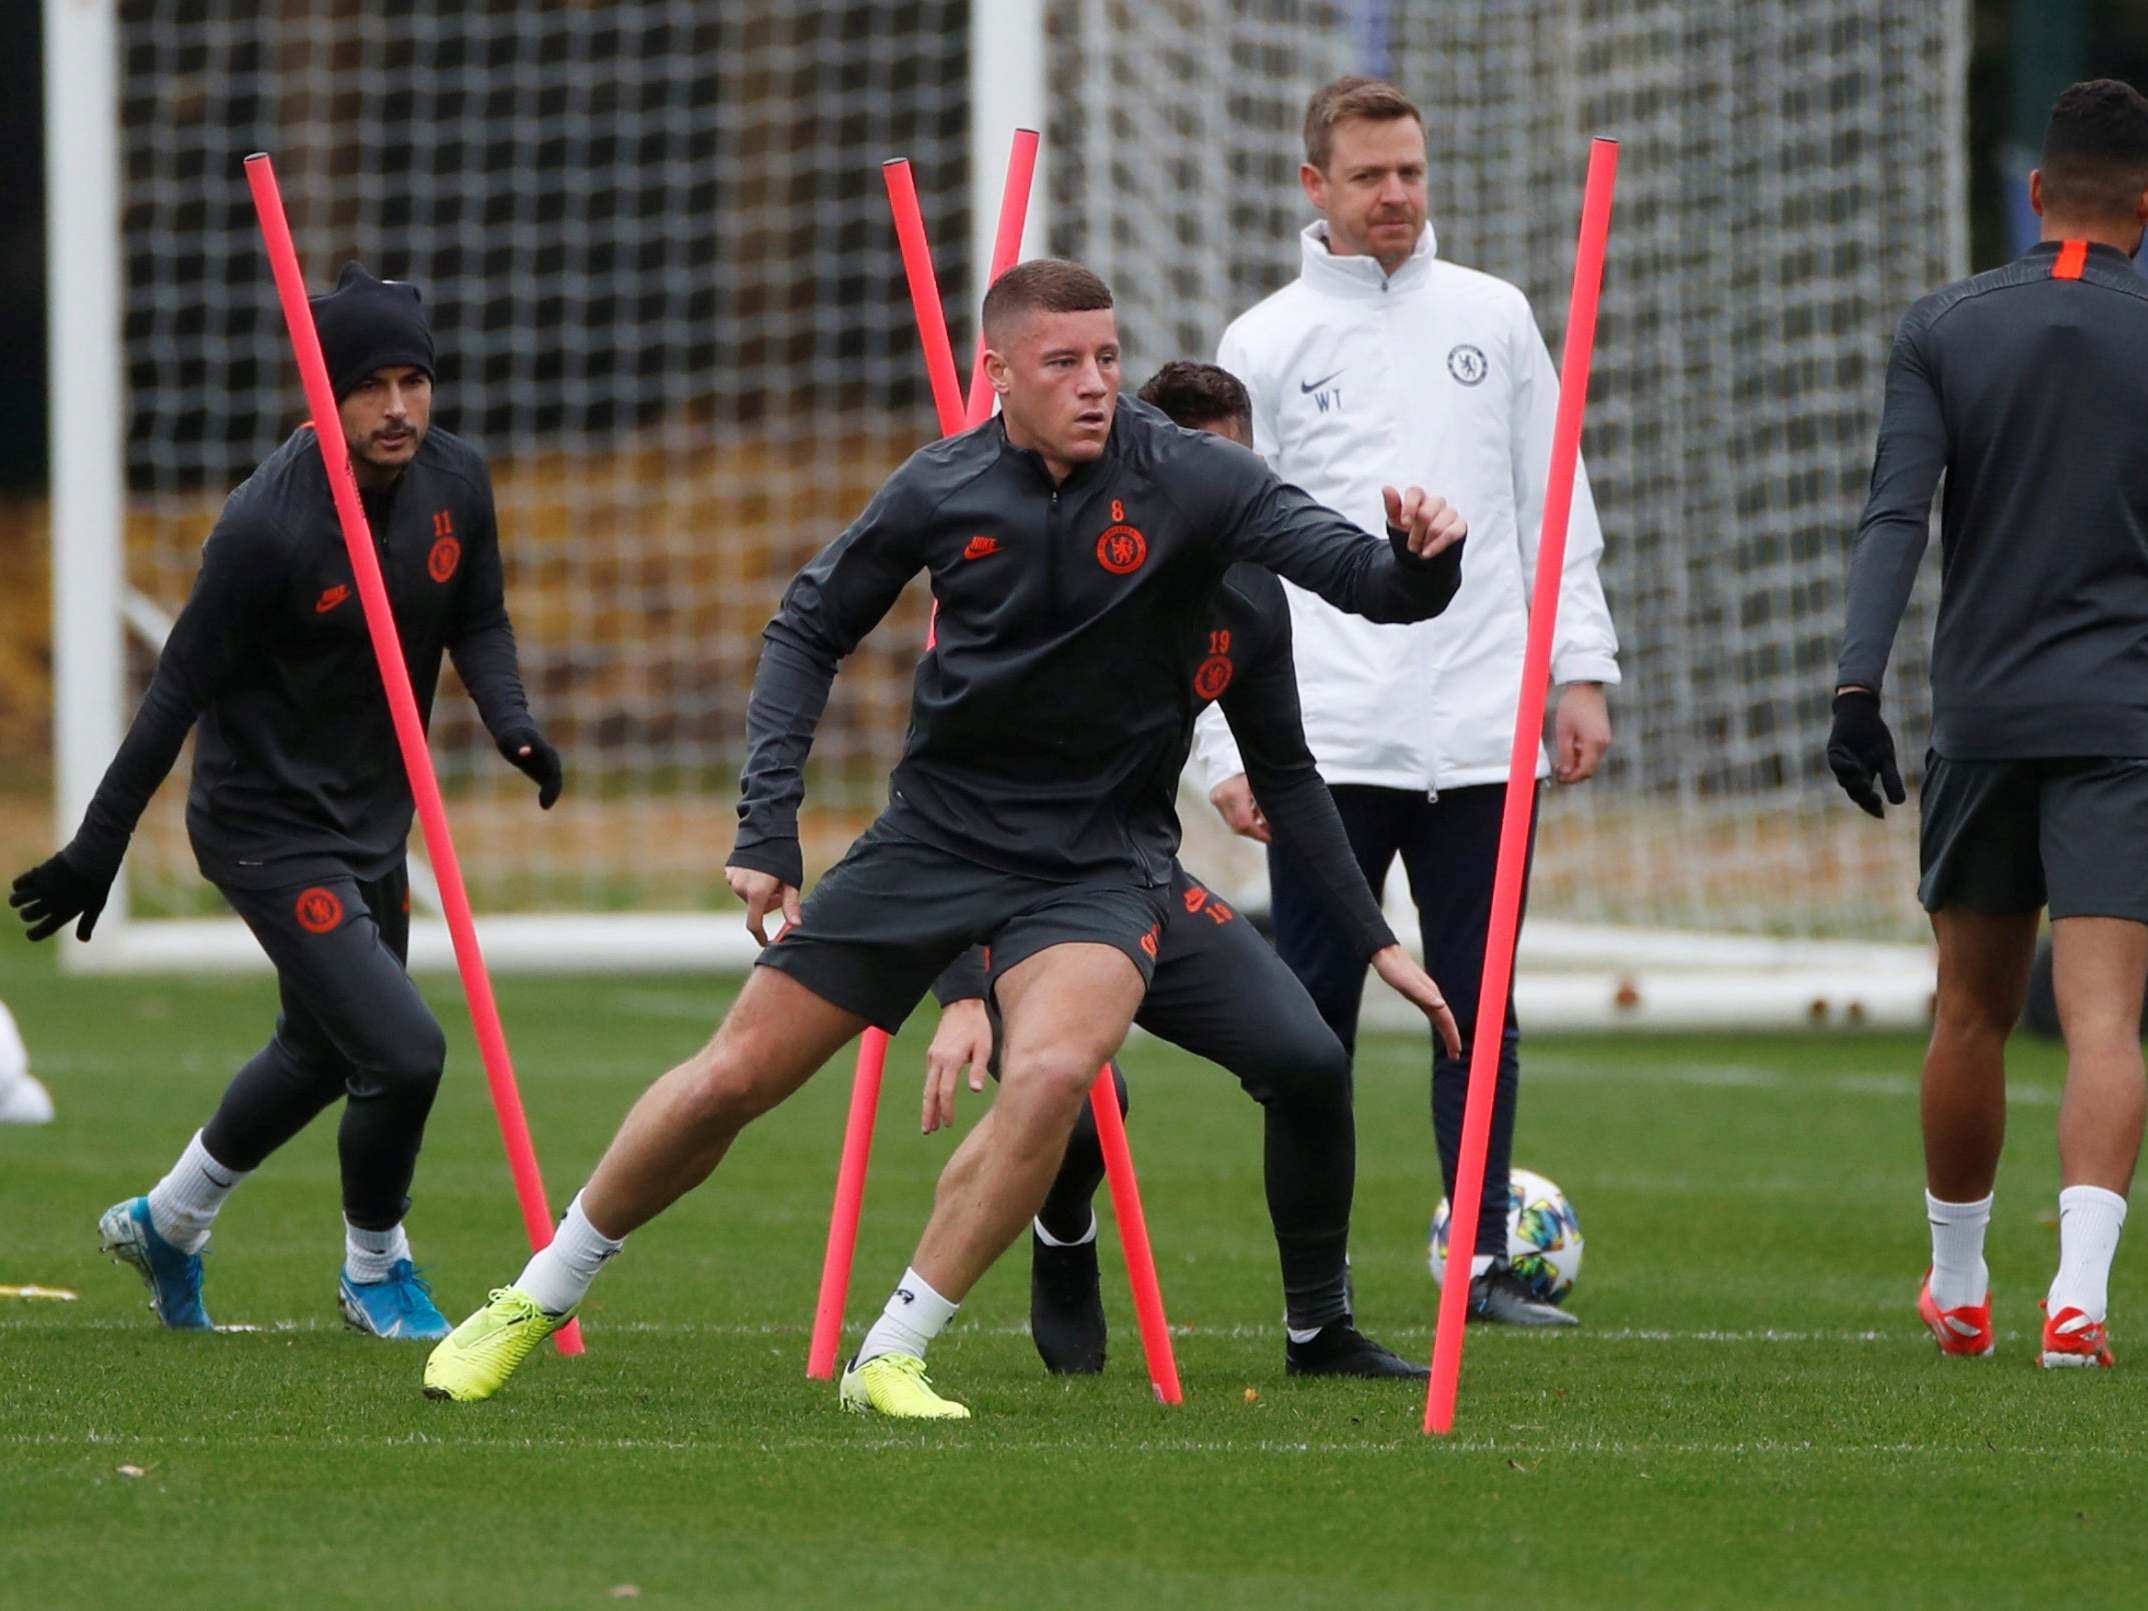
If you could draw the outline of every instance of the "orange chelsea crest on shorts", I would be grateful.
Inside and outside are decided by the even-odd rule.
[[[344,906],[335,891],[315,885],[300,892],[295,905],[295,917],[301,928],[311,934],[323,934],[333,931],[344,919]]]

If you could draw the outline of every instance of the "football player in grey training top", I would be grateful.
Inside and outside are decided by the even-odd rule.
[[[1344,607],[1396,622],[1437,614],[1458,586],[1461,517],[1421,489],[1387,490],[1389,537],[1383,542],[1275,478],[1256,456],[1218,437],[1185,432],[1142,403],[1119,404],[1118,341],[1109,288],[1079,265],[1043,260],[1020,265],[993,285],[984,304],[988,372],[1003,405],[998,418],[920,450],[887,481],[859,519],[793,580],[769,629],[751,700],[740,831],[727,873],[758,939],[771,911],[787,920],[707,1049],[657,1082],[635,1107],[549,1247],[432,1354],[426,1390],[457,1401],[488,1398],[579,1301],[622,1238],[709,1175],[747,1122],[781,1102],[866,1025],[896,1029],[936,977],[972,944],[991,944],[1006,1034],[1000,1097],[943,1171],[934,1215],[902,1280],[841,1381],[840,1402],[855,1410],[914,1417],[966,1417],[925,1382],[923,1352],[974,1282],[1037,1214],[1097,1068],[1116,1051],[1150,982],[1179,834],[1172,800],[1190,736],[1212,598],[1229,564],[1246,558],[1281,571]],[[804,761],[837,666],[923,568],[938,600],[936,641],[919,663],[906,745],[884,812],[804,902],[796,818]]]
[[[16,880],[11,899],[39,940],[71,922],[88,939],[144,807],[198,728],[186,823],[200,868],[245,921],[277,968],[282,1008],[273,1036],[233,1079],[215,1113],[156,1187],[107,1210],[99,1226],[104,1249],[140,1271],[166,1327],[207,1329],[200,1254],[226,1197],[254,1169],[339,1097],[345,1099],[339,1139],[346,1237],[338,1298],[348,1324],[375,1337],[434,1338],[447,1329],[412,1261],[403,1222],[420,1143],[446,1057],[443,1033],[405,970],[409,916],[405,851],[414,807],[315,434],[302,425],[230,496],[203,550],[202,567],[129,732],[68,847]],[[416,286],[377,280],[354,262],[312,308],[421,716],[429,717],[443,652],[450,655],[504,756],[538,783],[540,805],[549,809],[562,788],[561,762],[529,715],[506,607],[489,469],[475,448],[431,424],[435,352]]]
[[[1235,907],[1177,864],[1152,982],[1134,1021],[1141,1027],[1231,1071],[1263,1109],[1265,1187],[1282,1272],[1288,1374],[1416,1378],[1429,1374],[1357,1330],[1346,1255],[1357,1168],[1350,1059],[1306,990]],[[1291,649],[1291,618],[1281,584],[1271,572],[1244,562],[1226,572],[1193,686],[1198,703],[1221,705],[1274,832],[1298,845],[1361,964],[1425,1012],[1451,1054],[1458,1039],[1453,1017],[1428,976],[1399,944],[1354,857],[1343,823],[1305,740]],[[1093,1115],[1085,1105],[1032,1233],[1031,1334],[1048,1370],[1077,1375],[1103,1369],[1107,1343],[1092,1201],[1106,1174]],[[988,952],[972,952],[934,987],[944,1011],[928,1055],[923,1129],[951,1121],[959,1073],[968,1066],[974,1090],[994,1063]],[[1164,366],[1137,394],[1184,428],[1209,430],[1250,445],[1250,402],[1241,383],[1217,365],[1176,361]],[[1125,1077],[1116,1059],[1110,1067],[1123,1113],[1128,1105]]]
[[[2148,218],[2148,99],[2116,80],[2076,83],[2058,98],[2029,192],[2044,238],[2017,261],[1933,292],[1910,308],[1894,340],[1868,505],[1856,537],[1828,760],[1849,796],[1874,817],[1906,797],[1879,697],[1889,652],[1926,545],[1930,502],[1942,479],[1942,572],[1932,664],[1933,728],[1921,794],[1921,897],[1938,939],[1938,991],[1921,1092],[1932,1260],[1917,1306],[1945,1355],[1987,1355],[1997,1346],[1984,1244],[2005,1123],[2004,1045],[2025,1001],[2042,910],[2052,917],[2056,994],[2069,1062],[2060,1115],[2060,1267],[2046,1294],[2040,1358],[2046,1367],[2108,1365],[2107,1286],[2148,1108],[2140,1041],[2143,982],[2148,975],[2148,450],[2148,285],[2132,269]]]

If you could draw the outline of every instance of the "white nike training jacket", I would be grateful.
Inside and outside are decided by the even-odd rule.
[[[1280,475],[1378,535],[1385,527],[1380,487],[1419,485],[1453,503],[1470,523],[1460,593],[1439,618],[1407,626],[1368,624],[1287,583],[1307,738],[1327,782],[1437,791],[1504,780],[1512,740],[1558,394],[1557,375],[1523,292],[1503,280],[1442,261],[1429,225],[1410,259],[1390,279],[1371,256],[1332,257],[1324,222],[1304,230],[1301,277],[1237,318],[1223,335],[1217,361],[1246,383],[1253,405],[1255,445]],[[1584,475],[1575,490],[1552,665],[1553,682],[1618,683],[1617,641],[1597,573],[1603,537]],[[1197,748],[1209,789],[1244,770],[1227,728],[1212,708],[1199,721]]]

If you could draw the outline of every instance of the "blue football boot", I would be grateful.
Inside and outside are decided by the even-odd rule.
[[[429,1286],[409,1259],[401,1259],[393,1265],[387,1278],[378,1282],[354,1283],[346,1266],[339,1276],[339,1298],[346,1325],[362,1334],[392,1340],[442,1340],[452,1329],[432,1300]]]
[[[202,1303],[203,1263],[200,1253],[184,1254],[158,1234],[152,1222],[146,1197],[136,1197],[111,1206],[99,1219],[100,1249],[116,1261],[130,1265],[142,1276],[149,1289],[151,1306],[166,1328],[182,1330],[213,1330]]]

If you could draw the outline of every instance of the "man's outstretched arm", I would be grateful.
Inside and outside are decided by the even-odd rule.
[[[1218,700],[1256,803],[1274,834],[1311,867],[1331,920],[1363,958],[1397,942],[1357,861],[1329,789],[1319,773],[1305,736],[1292,648],[1289,610],[1279,585],[1269,579],[1260,599],[1252,600],[1258,617],[1257,642],[1244,643],[1239,672]]]
[[[1421,488],[1383,488],[1389,539],[1383,543],[1296,487],[1279,480],[1253,453],[1219,438],[1204,438],[1196,466],[1224,558],[1252,561],[1321,596],[1336,607],[1378,623],[1404,623],[1430,618],[1442,612],[1460,588],[1462,547],[1468,527],[1461,513]]]
[[[16,878],[9,901],[25,919],[32,939],[42,939],[76,918],[78,938],[90,936],[144,809],[172,768],[195,721],[254,646],[261,617],[273,601],[282,577],[281,542],[272,530],[221,520],[204,547],[202,568],[162,650],[152,681],[72,840],[58,854]]]
[[[1336,806],[1305,739],[1292,644],[1289,608],[1279,585],[1265,578],[1267,585],[1252,602],[1259,622],[1256,641],[1248,644],[1242,671],[1218,701],[1242,757],[1253,797],[1277,837],[1313,869],[1315,884],[1337,929],[1388,985],[1423,1010],[1454,1056],[1460,1053],[1457,1026],[1437,985],[1400,946],[1359,864]]]

